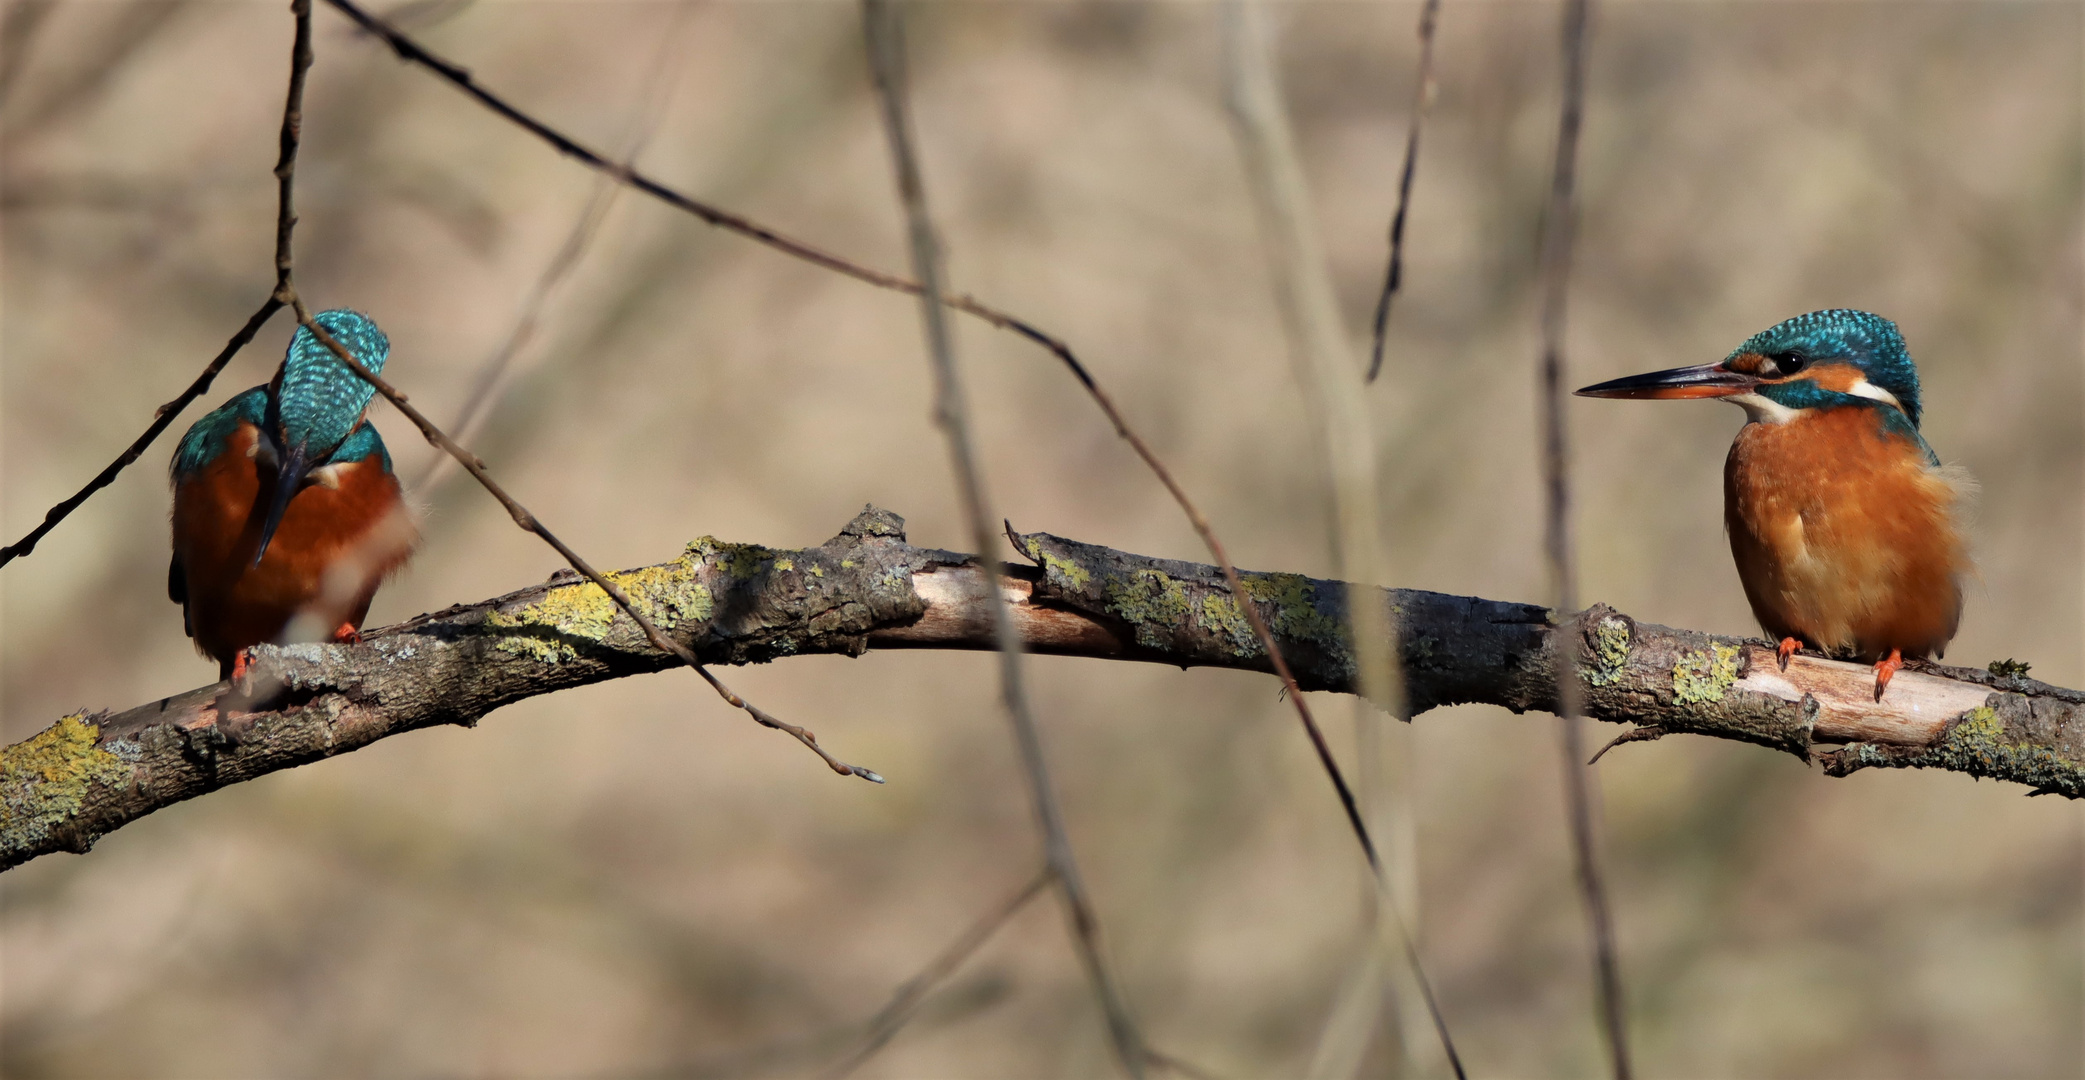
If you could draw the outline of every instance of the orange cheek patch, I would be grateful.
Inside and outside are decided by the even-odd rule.
[[[1732,358],[1723,365],[1731,370],[1746,374],[1757,374],[1763,370],[1766,362],[1762,355],[1755,353],[1744,353]]]

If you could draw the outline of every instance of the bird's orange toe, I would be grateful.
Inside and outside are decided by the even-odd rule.
[[[1885,690],[1894,674],[1904,666],[1900,649],[1892,649],[1888,657],[1876,663],[1875,700],[1879,702],[1883,697]]]

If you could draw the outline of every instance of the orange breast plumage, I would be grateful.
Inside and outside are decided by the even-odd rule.
[[[1776,638],[1796,638],[1827,652],[1866,661],[1880,660],[1896,649],[1908,656],[1939,655],[1956,632],[1962,608],[1961,578],[1971,569],[1961,527],[1966,478],[1931,464],[1918,440],[1885,425],[1876,407],[1852,406],[1799,412],[1786,422],[1754,421],[1740,430],[1725,465],[1726,525],[1744,590],[1761,625]]]
[[[243,420],[227,441],[227,449],[194,473],[177,478],[172,525],[174,563],[189,632],[198,648],[228,670],[237,651],[256,643],[328,640],[359,627],[382,580],[407,560],[418,537],[397,481],[378,456],[323,466],[291,500],[264,557],[254,566],[263,508],[274,482],[273,470],[258,468],[254,453],[259,430]]]

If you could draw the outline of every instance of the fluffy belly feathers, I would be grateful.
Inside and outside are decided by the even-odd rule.
[[[1884,429],[1869,408],[1844,408],[1805,414],[1785,423],[1753,422],[1741,429],[1725,465],[1726,523],[1735,560],[1752,610],[1770,635],[1795,638],[1828,652],[1872,662],[1899,648],[1907,656],[1939,655],[1954,635],[1962,606],[1960,576],[1970,568],[1956,515],[1967,479],[1929,465],[1916,442]]]

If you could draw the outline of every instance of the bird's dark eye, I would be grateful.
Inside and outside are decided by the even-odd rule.
[[[1791,375],[1802,370],[1807,362],[1807,358],[1801,354],[1791,352],[1772,355],[1771,359],[1779,372],[1783,375]]]

